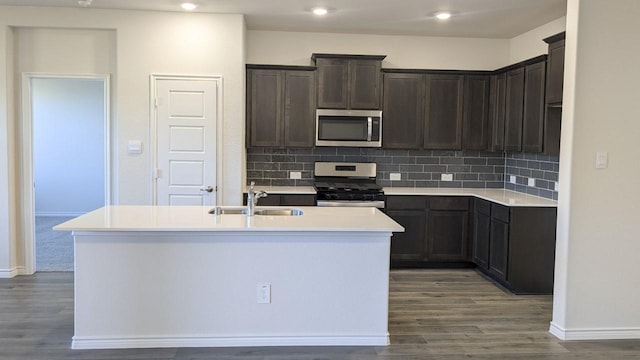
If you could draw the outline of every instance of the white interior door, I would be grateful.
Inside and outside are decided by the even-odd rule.
[[[156,205],[214,205],[216,201],[216,153],[217,81],[212,79],[157,79],[156,84],[157,130],[156,149],[157,168]]]

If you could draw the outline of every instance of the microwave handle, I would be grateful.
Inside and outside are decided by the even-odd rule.
[[[370,142],[372,139],[372,128],[373,124],[372,117],[368,117],[367,124],[368,125],[367,140],[368,141]]]

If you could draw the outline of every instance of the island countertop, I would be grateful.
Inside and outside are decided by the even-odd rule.
[[[82,232],[123,231],[174,231],[205,232],[209,231],[244,232],[311,231],[334,232],[401,232],[405,229],[376,208],[334,208],[312,207],[292,207],[304,211],[302,216],[274,216],[256,215],[251,217],[244,215],[213,215],[208,213],[214,206],[106,206],[83,215],[54,227],[54,230]],[[257,206],[257,210],[279,207],[263,207]]]

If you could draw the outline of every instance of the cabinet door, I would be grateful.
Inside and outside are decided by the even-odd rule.
[[[387,215],[393,219],[405,228],[405,232],[401,233],[394,233],[391,239],[391,260],[408,261],[423,261],[425,254],[424,248],[425,240],[426,219],[425,210],[386,210]]]
[[[490,213],[490,203],[484,200],[479,199],[475,199],[475,203],[473,225],[473,254],[472,259],[475,264],[484,269],[488,269],[489,261],[489,246],[491,222]]]
[[[316,206],[316,200],[315,195],[309,194],[282,194],[281,197],[281,201],[280,205],[285,206]]]
[[[424,90],[424,76],[417,74],[401,74],[385,73],[383,80],[384,91],[383,112],[383,147],[391,149],[420,149],[422,145],[422,134],[424,123],[424,105],[425,99]]]
[[[309,71],[286,71],[284,77],[284,146],[291,147],[313,147],[314,143],[315,96],[315,72]]]
[[[509,224],[494,218],[491,219],[490,238],[490,242],[489,271],[502,280],[507,280],[509,233]]]
[[[429,210],[427,229],[427,259],[430,261],[468,261],[468,221],[469,214],[468,210]]]
[[[565,40],[561,40],[549,45],[548,70],[546,88],[546,104],[557,104],[562,103],[563,97],[563,82],[564,66],[565,44]]]
[[[426,117],[424,135],[424,148],[429,149],[442,149],[453,150],[462,148],[462,108],[463,86],[463,76],[459,75],[428,75],[427,78],[427,100]]]
[[[250,118],[248,122],[250,126],[250,146],[257,147],[277,147],[282,145],[281,141],[282,131],[281,126],[282,106],[282,80],[281,71],[275,70],[250,70],[251,82]]]
[[[374,60],[349,60],[349,109],[380,109],[380,101],[381,93],[380,82],[381,76],[380,72],[381,68],[381,62]]]
[[[506,72],[491,76],[491,91],[490,107],[491,133],[491,140],[490,151],[504,151],[505,120],[505,113],[506,107],[505,103],[506,99]]]
[[[281,195],[275,194],[271,194],[267,196],[262,198],[259,198],[258,201],[257,205],[260,206],[280,206],[281,204]]]
[[[542,152],[545,99],[546,62],[543,61],[538,63],[526,66],[525,71],[525,86],[523,116],[523,126],[522,151],[529,153]]]
[[[316,60],[318,83],[318,93],[317,104],[318,108],[343,109],[347,109],[348,105],[348,60],[344,59],[334,59],[320,58]]]
[[[562,111],[562,107],[555,107],[547,106],[545,109],[545,116],[543,153],[546,155],[559,156],[560,148],[561,127]]]
[[[487,75],[471,75],[465,77],[464,106],[463,119],[464,117],[463,131],[464,149],[475,150],[487,150],[489,145],[489,103],[490,77]]]
[[[506,77],[505,120],[504,150],[509,151],[521,151],[522,147],[522,129],[523,117],[524,95],[524,80],[525,82],[524,67],[507,72]]]

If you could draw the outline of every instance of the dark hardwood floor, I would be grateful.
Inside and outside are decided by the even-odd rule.
[[[70,350],[70,342],[73,332],[73,273],[45,273],[0,280],[0,359],[56,360],[61,359],[85,359],[90,360],[113,359],[195,360],[210,359],[258,360],[295,359],[307,360],[336,359],[380,359],[403,360],[435,359],[450,360],[472,359],[485,360],[541,360],[545,359],[562,360],[621,360],[640,359],[640,340],[562,342],[548,333],[552,305],[550,296],[514,296],[497,287],[472,270],[392,270],[390,282],[389,327],[392,345],[385,347],[268,347],[246,348],[189,348],[102,350]]]

